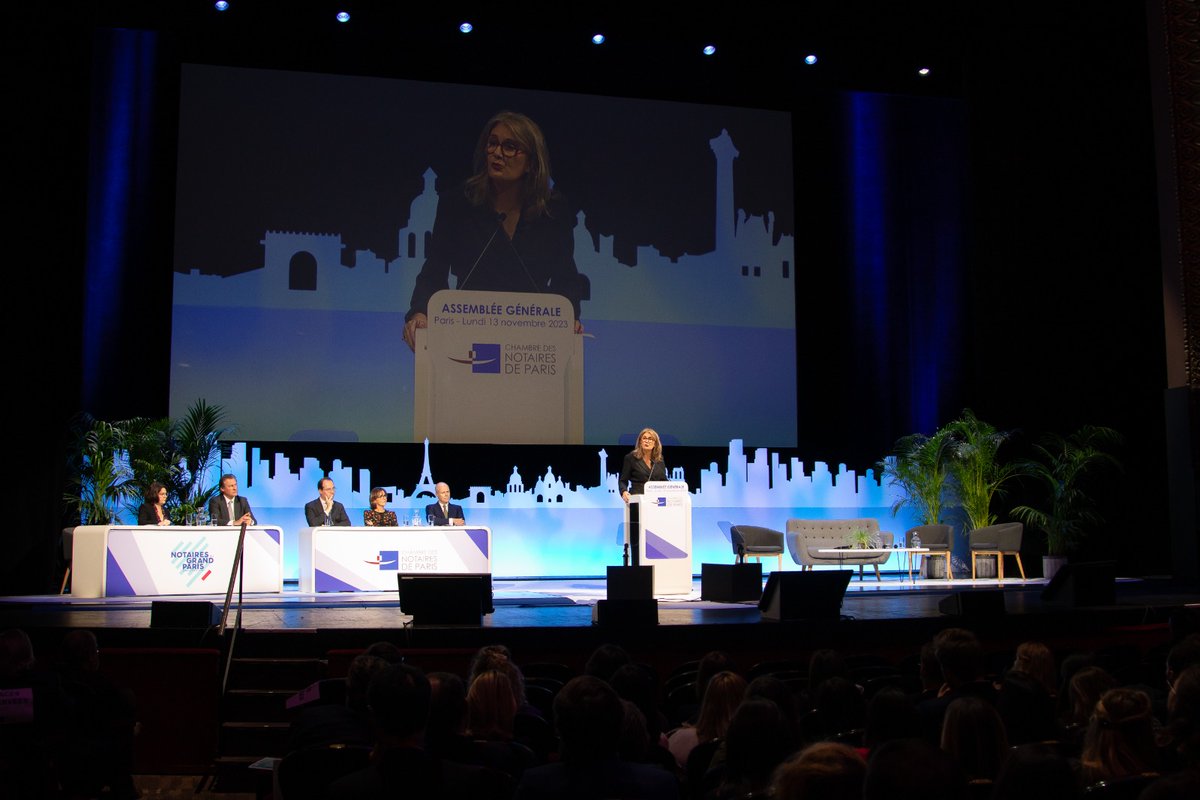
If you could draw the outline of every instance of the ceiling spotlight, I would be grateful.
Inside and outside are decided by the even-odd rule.
[[[336,20],[341,23],[345,23],[349,22],[350,18],[350,14],[345,11],[339,11],[336,15]]]
[[[818,61],[818,57],[814,54],[808,54],[804,59],[804,63],[807,65],[815,65]]]
[[[461,33],[466,34],[473,32],[473,27],[472,23],[468,22],[464,22],[459,25],[459,29]]]
[[[703,54],[707,56],[711,56],[716,53],[716,49],[715,45],[709,44],[702,49]]]
[[[218,0],[214,4],[214,8],[218,11],[226,11],[229,7],[229,3],[225,0]]]
[[[926,67],[922,67],[917,70],[918,74],[923,77],[931,74],[930,68]]]
[[[601,45],[606,41],[606,37],[601,33],[597,33],[592,36],[591,40],[593,44],[597,45]]]

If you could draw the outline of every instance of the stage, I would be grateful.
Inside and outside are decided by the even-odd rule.
[[[609,639],[691,653],[721,647],[725,638],[756,651],[760,648],[837,646],[851,649],[914,646],[948,624],[985,625],[993,635],[1055,638],[1095,635],[1109,628],[1164,623],[1176,610],[1200,605],[1200,593],[1183,591],[1166,580],[1117,578],[1115,604],[1079,608],[1068,598],[1043,601],[1044,579],[909,580],[903,572],[884,573],[880,582],[869,573],[852,578],[844,597],[840,620],[799,620],[778,622],[764,619],[755,602],[724,603],[701,599],[700,579],[695,580],[690,594],[658,597],[657,626],[620,627],[593,623],[593,606],[607,594],[604,578],[494,579],[494,613],[485,615],[479,626],[426,625],[399,610],[396,592],[303,593],[291,582],[282,594],[244,594],[241,619],[245,647],[250,640],[303,641],[307,648],[360,647],[380,639],[400,639],[407,645],[473,647],[496,640],[546,651],[559,660],[573,662],[587,655],[574,649]],[[225,594],[181,597],[74,598],[69,595],[0,597],[0,626],[24,628],[37,638],[55,639],[54,630],[92,628],[108,646],[215,644],[214,633],[151,626],[152,601],[210,602],[218,613]],[[986,616],[945,614],[939,606],[953,594],[994,595]],[[227,620],[231,628],[236,618],[236,606]]]

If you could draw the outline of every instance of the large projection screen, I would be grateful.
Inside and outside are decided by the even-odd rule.
[[[660,433],[672,444],[719,446],[736,437],[770,446],[796,446],[797,406],[794,227],[791,116],[786,112],[386,79],[187,64],[183,66],[179,137],[170,414],[179,416],[197,396],[223,406],[244,440],[413,442],[414,358],[402,339],[404,319],[441,198],[462,192],[481,127],[496,111],[508,109],[528,114],[545,131],[556,189],[565,196],[573,220],[575,262],[591,289],[581,306],[584,352],[584,443],[613,443],[650,414],[671,421]],[[495,409],[495,424],[503,429],[505,409]]]

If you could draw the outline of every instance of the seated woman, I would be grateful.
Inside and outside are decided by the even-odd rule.
[[[138,514],[138,525],[143,526],[157,525],[166,526],[171,524],[169,517],[165,513],[164,505],[168,495],[166,487],[159,482],[152,482],[145,493],[145,502],[140,506]]]
[[[371,508],[364,511],[364,524],[368,526],[396,527],[398,523],[395,511],[385,510],[387,495],[386,491],[380,487],[376,487],[371,490],[369,498]]]

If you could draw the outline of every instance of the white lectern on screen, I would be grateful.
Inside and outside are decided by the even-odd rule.
[[[567,444],[583,443],[583,337],[575,334],[572,304],[560,295],[551,294],[456,290],[443,290],[434,294],[427,305],[428,329],[416,331],[413,441]]]

